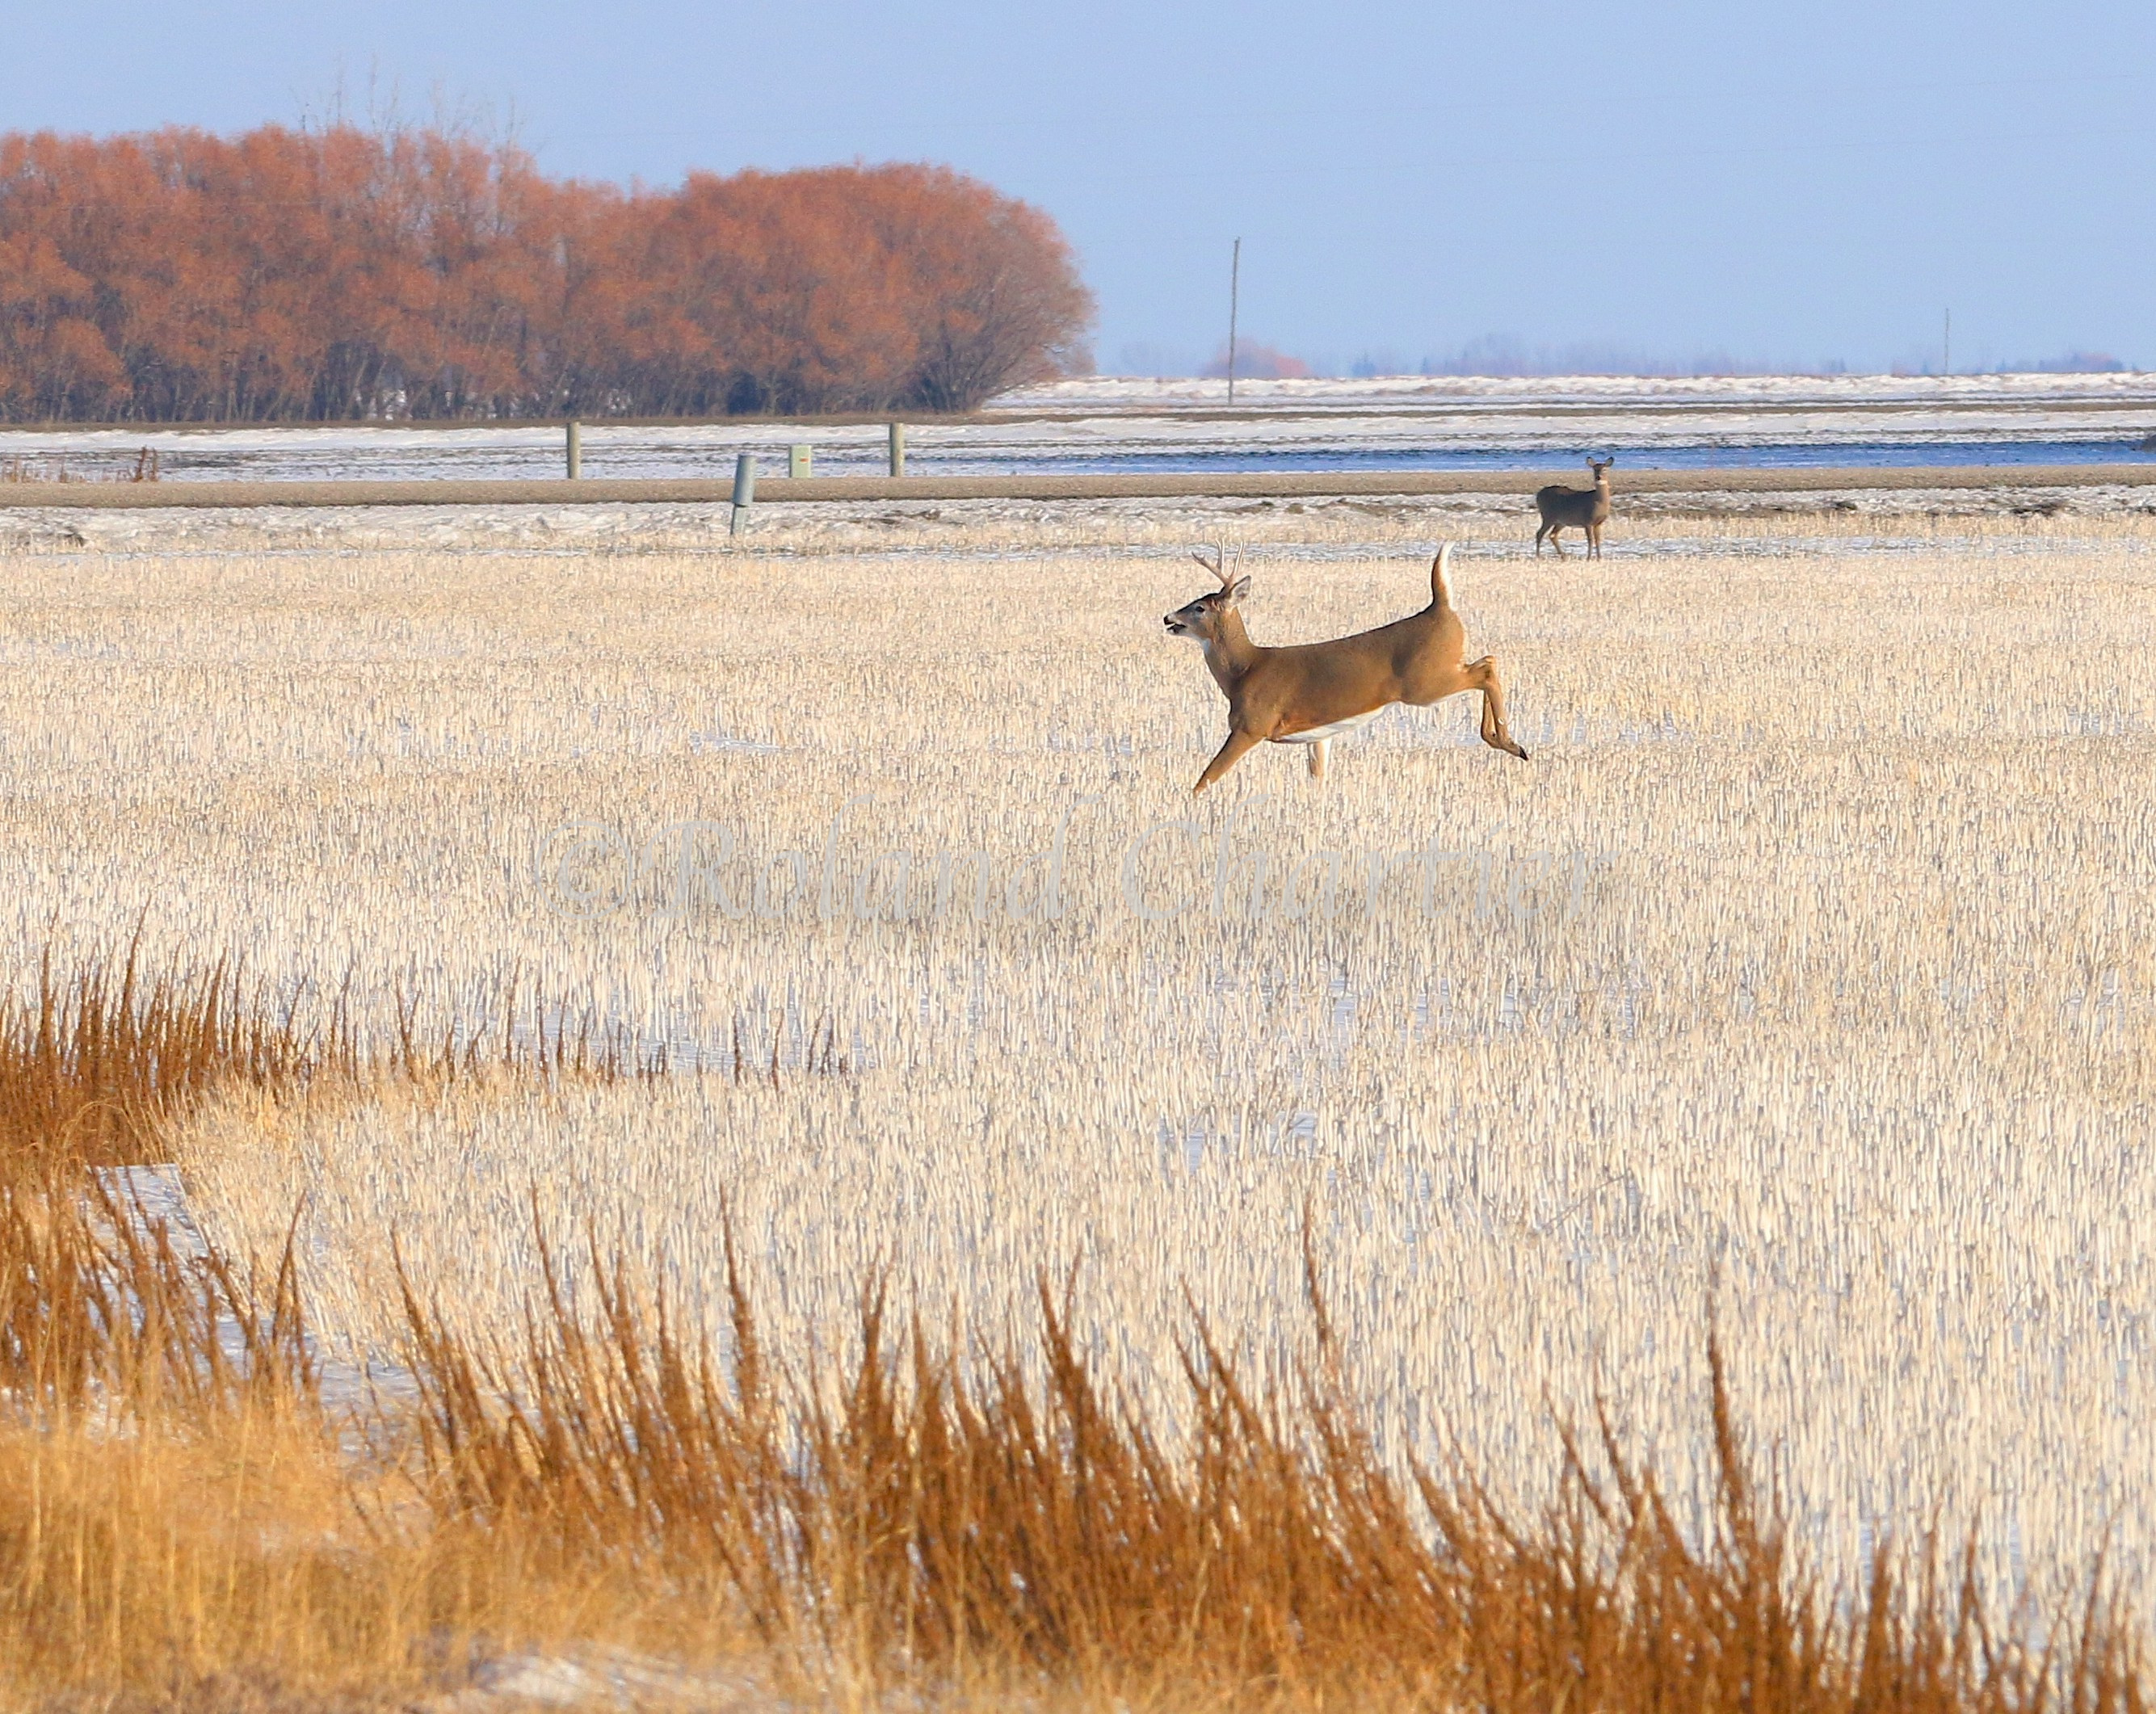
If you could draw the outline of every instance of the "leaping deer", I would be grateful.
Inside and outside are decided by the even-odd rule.
[[[1595,485],[1584,491],[1560,485],[1548,485],[1537,490],[1534,500],[1542,521],[1535,537],[1535,552],[1538,557],[1546,534],[1561,557],[1564,553],[1558,533],[1563,527],[1579,527],[1588,537],[1589,557],[1601,557],[1601,528],[1610,515],[1611,497],[1608,474],[1614,455],[1607,459],[1587,459]]]
[[[1329,739],[1366,723],[1394,702],[1425,706],[1469,689],[1482,692],[1481,735],[1486,743],[1524,760],[1527,754],[1506,728],[1502,688],[1492,655],[1464,665],[1464,626],[1451,605],[1446,575],[1452,545],[1446,544],[1432,562],[1430,603],[1424,610],[1371,630],[1327,642],[1266,648],[1252,644],[1238,608],[1250,581],[1224,569],[1222,557],[1193,556],[1219,580],[1219,586],[1163,618],[1169,635],[1199,639],[1209,668],[1229,701],[1230,733],[1194,788],[1194,794],[1213,784],[1259,742],[1308,744],[1310,773],[1323,777]]]

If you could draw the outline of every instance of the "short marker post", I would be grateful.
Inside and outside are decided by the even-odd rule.
[[[891,478],[903,478],[906,475],[906,425],[901,422],[892,422],[889,426],[889,469]]]
[[[755,470],[752,454],[743,451],[737,458],[732,500],[732,510],[730,522],[730,536],[738,536],[744,531],[748,511],[754,500]]]
[[[812,472],[813,451],[810,444],[795,444],[788,447],[788,475],[789,479],[799,480],[809,477]]]
[[[581,423],[572,418],[567,422],[565,437],[566,475],[567,480],[576,480],[581,478]]]

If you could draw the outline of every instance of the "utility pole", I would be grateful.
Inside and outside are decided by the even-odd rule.
[[[1951,375],[1953,372],[1951,358],[1951,310],[1949,306],[1944,312],[1944,327],[1943,346],[1943,373]]]
[[[1231,294],[1227,362],[1227,393],[1229,403],[1233,403],[1235,395],[1239,296],[1240,238],[1234,239],[1231,264]]]

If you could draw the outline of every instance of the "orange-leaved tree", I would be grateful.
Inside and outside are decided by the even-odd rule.
[[[1046,214],[950,169],[909,165],[692,176],[676,191],[653,193],[546,177],[521,151],[434,131],[269,127],[228,139],[183,128],[107,139],[0,135],[0,418],[18,420],[321,420],[362,418],[970,408],[1001,389],[1083,365],[1093,308],[1070,248]]]

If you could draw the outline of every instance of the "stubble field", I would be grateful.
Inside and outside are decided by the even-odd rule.
[[[807,527],[708,554],[22,555],[0,563],[0,741],[11,959],[67,967],[138,942],[148,969],[234,964],[264,1004],[458,1057],[457,1078],[217,1096],[169,1127],[196,1219],[228,1252],[273,1258],[297,1211],[300,1284],[326,1351],[397,1362],[403,1318],[390,1247],[459,1331],[513,1341],[548,1241],[583,1293],[593,1239],[724,1333],[726,1224],[773,1348],[844,1352],[864,1279],[887,1270],[896,1303],[1039,1353],[1032,1301],[1045,1269],[1102,1376],[1168,1424],[1188,1405],[1177,1353],[1195,1309],[1254,1373],[1284,1373],[1313,1350],[1302,1267],[1307,1229],[1352,1395],[1394,1466],[1460,1454],[1509,1501],[1549,1497],[1563,1423],[1609,1413],[1690,1518],[1712,1511],[1707,1328],[1719,1321],[1734,1407],[1817,1561],[1845,1583],[1881,1539],[1975,1529],[1984,1586],[2000,1597],[2079,1588],[2102,1548],[2138,1601],[2156,1565],[2156,1167],[2147,1148],[2156,1101],[2156,536],[2143,521],[1662,521],[1600,562],[1532,560],[1512,521],[1449,521],[1470,653],[1497,654],[1526,763],[1480,745],[1471,700],[1392,714],[1335,751],[1322,786],[1292,750],[1261,749],[1194,804],[1188,788],[1225,731],[1219,694],[1158,618],[1206,585],[1178,532],[1079,517],[828,543]],[[1430,523],[1414,514],[1228,520],[1260,643],[1340,634],[1425,601]],[[565,1042],[654,1073],[605,1083],[499,1064]]]

